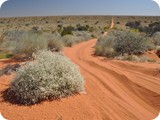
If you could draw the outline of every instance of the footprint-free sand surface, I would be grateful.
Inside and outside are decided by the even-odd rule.
[[[46,101],[42,103],[36,105],[30,106],[20,106],[16,105],[3,101],[3,97],[0,97],[0,111],[5,118],[9,120],[151,120],[157,116],[160,111],[160,64],[154,63],[145,63],[127,62],[107,59],[103,57],[96,57],[94,54],[94,46],[97,40],[95,39],[89,41],[81,43],[70,48],[64,48],[64,54],[71,59],[74,63],[78,65],[83,76],[85,80],[86,94],[72,96],[67,98],[62,99],[58,101],[52,101],[50,102]],[[13,73],[12,75],[0,77],[0,91],[5,90],[8,86],[9,82],[13,76]],[[0,67],[2,67],[7,63],[3,61],[0,62]],[[12,61],[9,62],[12,63]]]

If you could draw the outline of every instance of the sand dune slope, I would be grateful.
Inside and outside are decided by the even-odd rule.
[[[81,43],[70,48],[64,48],[64,54],[80,67],[81,72],[84,77],[86,81],[86,95],[77,95],[57,101],[47,102],[29,107],[13,105],[6,102],[0,101],[0,110],[5,117],[9,120],[150,120],[156,117],[160,110],[160,74],[159,72],[160,64],[146,63],[139,63],[127,62],[112,60],[105,59],[102,57],[97,57],[93,55],[94,51],[94,47],[96,40],[94,39],[89,41]],[[0,78],[0,92],[6,88],[7,88],[9,76],[7,77],[5,76]]]

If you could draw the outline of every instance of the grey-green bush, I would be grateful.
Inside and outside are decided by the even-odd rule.
[[[68,27],[63,27],[63,29],[61,33],[61,36],[69,35],[73,35],[73,30],[74,32],[75,28],[71,26],[66,26]]]
[[[72,35],[66,35],[62,37],[61,40],[65,46],[70,47],[74,44],[76,43],[77,39],[77,37]]]
[[[125,54],[126,55],[116,57],[116,59],[121,60],[127,61],[125,60],[129,61],[140,62],[145,62],[154,61],[150,59],[145,56],[129,55]]]
[[[77,43],[88,40],[91,38],[91,34],[89,32],[85,31],[75,31],[74,30],[73,35],[77,37],[76,43]]]
[[[74,30],[73,35],[66,35],[61,38],[61,40],[64,44],[65,46],[70,47],[75,44],[83,41],[89,40],[91,38],[91,34],[85,31],[75,31]]]
[[[63,44],[60,40],[56,40],[53,38],[54,39],[49,39],[48,42],[48,46],[49,50],[54,51],[61,51],[63,48]]]
[[[156,46],[160,46],[160,32],[156,32],[153,36],[153,42]]]
[[[30,105],[41,102],[41,101],[46,100],[51,100],[64,97],[69,96],[76,93],[83,92],[85,91],[84,84],[84,80],[79,71],[79,70],[76,65],[72,63],[69,59],[62,55],[57,53],[53,53],[49,51],[42,51],[34,55],[35,60],[32,62],[28,63],[24,66],[21,67],[17,72],[13,80],[10,85],[9,89],[8,90],[4,92],[4,98],[12,102],[19,104],[26,105]]]
[[[148,44],[147,40],[148,42],[147,38],[136,33],[134,33],[127,31],[115,31],[116,33],[115,32],[114,47],[115,51],[116,51],[120,54],[125,54],[123,53],[132,54],[137,54],[145,52],[147,49],[148,51]]]
[[[63,42],[60,40],[61,38],[60,34],[56,32],[52,34],[50,34],[48,33],[43,35],[46,39],[47,41],[48,49],[52,51],[57,51],[57,52],[62,50],[64,46],[63,47]]]
[[[28,33],[24,35],[23,35],[19,41],[16,45],[13,51],[14,54],[24,54],[29,57],[33,56],[32,55],[32,53],[33,53],[40,50],[47,50],[47,41],[45,37],[43,36],[41,36],[37,34],[32,33]]]
[[[114,41],[114,37],[112,36],[101,36],[103,37],[99,38],[97,42],[95,47],[95,51],[96,55],[100,55],[108,57],[114,57],[116,54],[115,50],[113,48]]]
[[[0,48],[2,51],[3,49],[5,53],[7,51],[8,52],[12,52],[16,47],[16,46],[24,34],[26,34],[26,31],[22,31],[13,30],[9,31],[4,32],[3,36],[4,35],[2,43],[0,44]]]
[[[63,48],[63,44],[61,40],[60,41],[61,37],[60,34],[59,34],[56,32],[52,34],[53,33],[44,33],[42,34],[36,33],[32,31],[20,31],[18,32],[12,31],[8,32],[7,32],[5,37],[4,40],[0,46],[0,48],[6,51],[11,51],[8,53],[13,53],[15,55],[24,55],[26,59],[27,58],[31,57],[33,52],[35,52],[39,50],[46,50],[61,51]]]
[[[96,50],[96,54],[98,54],[103,55],[108,57],[112,57],[125,54],[130,54],[128,55],[135,54],[140,54],[145,52],[146,50],[151,49],[151,43],[146,37],[136,33],[134,33],[127,31],[121,31],[115,30],[108,33],[107,36],[104,36],[104,39],[102,39],[100,38],[97,42],[96,47],[95,45]]]
[[[42,50],[47,49],[47,41],[45,37],[39,34],[31,32],[32,31],[21,31],[17,32],[13,31],[14,32],[9,31],[11,32],[8,32],[4,39],[4,41],[0,47],[3,49],[7,50],[5,51],[10,51],[10,53],[17,54],[23,54],[27,57],[31,57],[33,52],[35,52],[39,50]]]
[[[73,35],[66,35],[62,37],[62,36],[59,35],[61,34],[55,33],[52,35],[47,36],[47,40],[49,37],[49,41],[48,45],[50,49],[51,46],[54,46],[52,47],[58,49],[58,51],[62,49],[63,47],[63,45],[69,47],[70,47],[75,44],[83,41],[89,40],[91,38],[91,34],[86,31],[75,31],[74,30]]]

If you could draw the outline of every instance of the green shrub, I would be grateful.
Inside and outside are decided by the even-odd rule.
[[[116,24],[120,24],[119,20],[118,22],[117,20]]]
[[[93,32],[95,29],[94,27],[89,27],[88,30],[89,32]]]
[[[78,31],[87,31],[88,30],[88,26],[83,26],[79,24],[76,25]]]
[[[130,31],[135,33],[139,33],[139,29],[132,28]]]
[[[41,34],[40,30],[39,32],[39,27],[37,26],[33,27],[32,26],[31,32],[34,33]]]
[[[35,52],[39,50],[45,50],[47,49],[57,51],[61,51],[63,48],[63,44],[61,40],[61,36],[60,34],[56,32],[52,33],[46,33],[40,34],[30,31],[13,31],[6,33],[6,36],[4,38],[4,40],[1,45],[0,48],[5,53],[13,53],[14,55],[18,55],[17,54],[25,56],[25,58],[27,58],[31,57],[33,52]]]
[[[63,29],[61,33],[61,36],[69,35],[73,35],[73,33],[72,32],[76,29],[74,27],[70,26],[66,27],[63,27]]]
[[[76,93],[83,92],[85,91],[84,86],[84,81],[76,65],[72,63],[69,59],[62,55],[57,53],[53,53],[49,51],[42,51],[34,55],[35,60],[32,62],[28,63],[24,66],[21,67],[17,72],[13,80],[10,85],[9,89],[6,90],[3,95],[5,99],[11,102],[24,105],[30,105],[41,102],[41,101],[46,100],[51,100],[60,98],[72,95]]]
[[[0,34],[0,45],[3,43],[4,39],[5,36],[3,32]]]
[[[61,40],[64,44],[65,46],[70,47],[75,44],[83,41],[89,40],[91,38],[91,34],[85,31],[75,31],[74,30],[73,35],[66,35],[61,38]]]
[[[2,59],[9,58],[13,56],[12,54],[0,54],[0,59]]]
[[[143,26],[145,27],[139,26],[139,28],[140,32],[144,32],[148,35],[151,36],[157,32],[159,32],[160,30],[160,22],[156,22],[152,23],[152,22],[147,26]]]
[[[46,43],[44,42],[46,42],[43,37],[42,37],[38,34],[34,33],[31,31],[18,31],[12,30],[14,31],[9,31],[5,33],[5,36],[3,42],[0,47],[5,51],[3,52],[7,52],[15,54],[26,54],[26,56],[31,56],[33,52],[37,51],[38,50],[42,49],[46,47]]]
[[[160,32],[156,32],[153,36],[153,42],[156,46],[160,46]]]
[[[140,54],[146,51],[146,50],[151,49],[151,42],[145,37],[138,34],[127,31],[123,31],[113,30],[108,33],[107,36],[103,36],[102,38],[98,39],[98,40],[95,47],[96,49],[96,53],[97,55],[101,55],[109,57],[114,57],[120,55],[127,54],[131,55],[132,54]]]
[[[141,24],[141,22],[139,21],[130,21],[126,23],[126,26],[129,26],[131,28],[136,28],[134,29],[138,28]]]
[[[60,40],[56,40],[53,38],[54,39],[49,39],[48,42],[48,46],[49,50],[53,51],[57,51],[57,52],[62,50],[63,48],[63,44]]]
[[[62,37],[61,40],[65,46],[70,47],[74,44],[76,43],[77,37],[72,35],[66,35]]]
[[[130,55],[124,54],[126,55],[116,57],[116,59],[121,60],[127,61],[140,62],[150,62],[154,60],[151,60],[148,58],[144,56]]]
[[[74,30],[73,35],[77,37],[76,43],[77,43],[88,40],[91,38],[91,34],[89,32],[85,31],[75,31]]]
[[[63,44],[61,40],[60,41],[61,37],[60,34],[56,32],[55,32],[52,34],[46,33],[48,34],[43,35],[46,39],[47,41],[48,49],[52,51],[57,51],[57,52],[62,50],[63,48]]]
[[[45,37],[38,34],[30,33],[31,32],[27,33],[20,38],[22,39],[18,41],[18,44],[16,44],[14,50],[13,48],[13,53],[16,54],[24,54],[28,57],[30,57],[33,55],[31,54],[37,51],[47,49],[47,41]]]
[[[127,61],[125,60],[130,61],[139,61],[139,57],[135,55],[130,55],[124,54],[126,55],[121,56],[123,55],[116,57],[116,59],[121,60]]]
[[[9,53],[13,53],[14,50],[18,44],[22,37],[23,36],[26,34],[26,31],[21,31],[11,30],[13,31],[8,31],[4,33],[4,37],[2,42],[0,46],[0,48],[4,54]]]
[[[19,41],[24,34],[26,34],[27,31],[21,30],[22,31],[14,30],[9,30],[11,31],[6,31],[4,34],[4,40],[7,41],[5,40],[12,41]]]
[[[123,53],[132,54],[139,54],[145,52],[147,49],[148,51],[148,39],[145,37],[138,34],[127,31],[114,31],[114,37],[115,35],[114,44],[114,50],[120,54],[125,54]]]
[[[113,48],[114,41],[114,37],[112,36],[101,36],[103,37],[99,38],[97,42],[95,47],[95,51],[96,55],[100,55],[108,57],[113,57],[117,54],[116,53]]]

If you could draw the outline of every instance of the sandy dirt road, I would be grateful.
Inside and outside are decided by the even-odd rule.
[[[97,40],[90,40],[92,41],[85,42],[75,46],[72,48],[66,48],[65,53],[73,62],[79,65],[84,76],[86,80],[87,93],[86,97],[87,101],[86,100],[87,105],[92,107],[95,112],[95,116],[100,114],[99,119],[110,120],[150,120],[155,117],[158,113],[160,109],[160,75],[156,74],[156,70],[160,65],[156,64],[146,63],[137,63],[127,62],[112,60],[106,60],[102,57],[96,57],[92,54],[94,54],[94,46]]]

